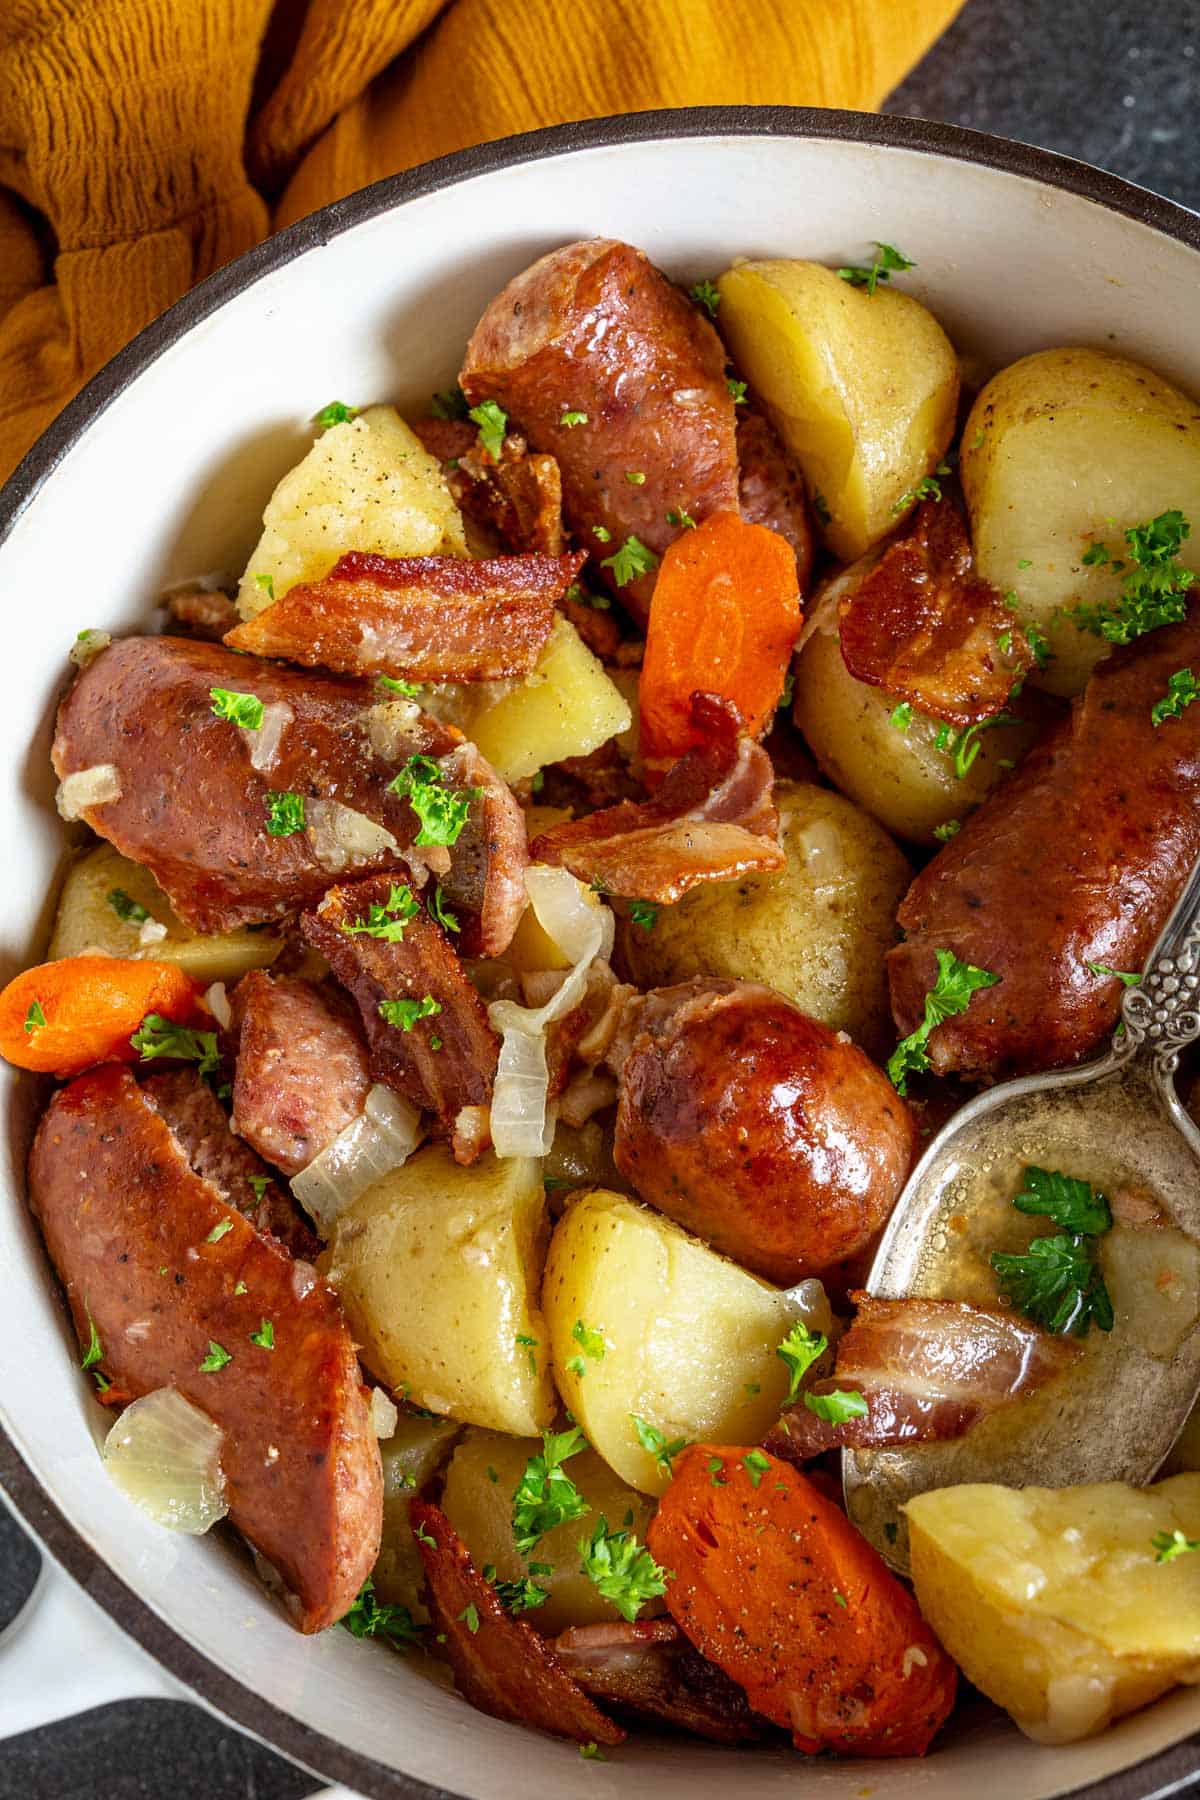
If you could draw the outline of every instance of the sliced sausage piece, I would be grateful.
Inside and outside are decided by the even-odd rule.
[[[654,582],[653,570],[624,585],[604,562],[632,535],[658,556],[682,528],[666,515],[685,511],[697,520],[739,507],[735,409],[725,376],[726,353],[711,323],[635,248],[613,240],[595,239],[566,246],[542,258],[508,284],[486,310],[468,346],[460,381],[472,403],[495,400],[536,450],[552,454],[559,464],[565,519],[582,547],[590,552],[596,573],[644,623]],[[586,413],[586,422],[563,423],[571,413]]]
[[[803,480],[790,462],[772,425],[763,415],[751,409],[738,408],[737,451],[739,462],[739,495],[741,515],[748,522],[775,530],[789,543],[795,555],[801,597],[807,590],[815,554],[815,540]]]
[[[361,1115],[372,1081],[366,1045],[355,1015],[333,987],[296,976],[276,976],[257,969],[244,976],[230,999],[238,1041],[231,1124],[238,1135],[289,1177],[299,1173]]]
[[[439,1132],[449,1136],[463,1107],[489,1107],[499,1047],[481,998],[468,979],[443,930],[422,910],[410,917],[399,940],[391,941],[353,929],[370,918],[371,905],[386,906],[392,884],[384,877],[330,889],[316,909],[301,918],[301,933],[329,962],[338,980],[349,990],[358,1005],[369,1048],[372,1073],[420,1109],[433,1113]],[[472,1150],[456,1138],[455,1149],[460,1161],[473,1161],[485,1146],[486,1138]]]
[[[81,1345],[89,1343],[93,1325],[102,1345],[102,1368],[132,1397],[171,1384],[223,1429],[222,1461],[233,1523],[283,1578],[294,1622],[307,1633],[334,1623],[350,1607],[378,1554],[382,1519],[382,1467],[354,1348],[334,1292],[272,1239],[261,1235],[194,1169],[165,1119],[126,1071],[110,1065],[79,1078],[55,1094],[36,1134],[29,1165],[30,1198],[69,1301]],[[231,1358],[218,1369],[201,1372],[215,1345]],[[273,1327],[273,1350],[251,1341],[266,1320]]]
[[[756,984],[702,979],[652,992],[645,1003],[631,1002],[632,1034],[619,1033],[624,1054],[614,1148],[615,1162],[642,1198],[737,1262],[783,1287],[824,1270],[859,1250],[887,1218],[907,1177],[917,1136],[910,1114],[884,1074],[849,1039],[806,1015],[781,995]]]
[[[630,1623],[598,1624],[567,1629],[551,1642],[556,1658],[587,1693],[621,1710],[658,1720],[712,1741],[733,1744],[761,1739],[772,1731],[769,1722],[752,1713],[744,1690],[717,1666],[700,1655],[677,1625],[669,1619],[658,1618]]]
[[[1032,750],[915,879],[897,915],[906,937],[887,957],[893,1014],[901,1037],[913,1031],[923,1018],[925,997],[935,984],[939,947],[1000,977],[997,985],[973,992],[968,1010],[937,1025],[927,1043],[934,1070],[989,1081],[1072,1064],[1097,1051],[1116,1025],[1123,988],[1114,975],[1096,974],[1089,964],[1126,972],[1140,971],[1200,851],[1200,705],[1156,726],[1150,714],[1177,670],[1200,667],[1200,604],[1193,603],[1185,622],[1154,631],[1100,664],[1070,715]]]

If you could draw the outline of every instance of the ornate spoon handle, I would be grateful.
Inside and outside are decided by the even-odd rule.
[[[1146,1052],[1151,1055],[1162,1078],[1173,1076],[1180,1052],[1200,1035],[1200,861],[1193,868],[1186,885],[1151,954],[1139,984],[1126,989],[1121,1008],[1127,1036],[1117,1047],[1128,1053]]]

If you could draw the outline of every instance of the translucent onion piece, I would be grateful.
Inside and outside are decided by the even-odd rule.
[[[293,709],[285,702],[272,702],[264,705],[261,725],[256,730],[242,729],[242,736],[247,745],[251,764],[257,772],[268,773],[276,763],[283,734],[294,719]]]
[[[101,764],[69,774],[60,783],[56,797],[56,803],[60,816],[68,822],[79,819],[86,808],[119,800],[122,794],[122,785],[119,772],[113,764]]]
[[[421,717],[421,709],[413,699],[398,698],[375,703],[366,711],[365,720],[368,740],[374,753],[384,762],[396,763],[412,751],[412,725]]]
[[[232,1023],[232,1013],[224,982],[214,982],[206,990],[203,997],[206,1005],[223,1030],[228,1030]]]
[[[385,1085],[375,1084],[367,1095],[363,1112],[337,1138],[290,1181],[293,1194],[322,1231],[328,1234],[343,1210],[385,1174],[402,1165],[420,1140],[420,1114]]]
[[[370,1409],[370,1422],[377,1438],[383,1440],[390,1438],[396,1431],[399,1419],[398,1408],[379,1386],[371,1389]]]
[[[553,1120],[547,1117],[548,1075],[545,1038],[549,1025],[572,1010],[584,996],[589,966],[598,957],[611,955],[615,923],[610,909],[597,902],[585,885],[563,869],[535,865],[526,871],[526,888],[538,922],[572,965],[555,993],[541,1008],[529,1009],[508,1000],[496,1001],[488,1008],[490,1023],[503,1037],[491,1108],[492,1142],[498,1157],[545,1156],[553,1140]]]
[[[69,659],[76,667],[83,669],[112,643],[111,633],[92,628],[80,632],[69,652]]]
[[[372,859],[384,850],[399,851],[398,842],[390,831],[362,813],[331,800],[307,800],[306,805],[306,821],[314,854],[322,867],[332,872],[338,872],[352,862]]]
[[[787,1297],[793,1303],[797,1315],[811,1331],[822,1333],[831,1340],[840,1335],[842,1329],[834,1318],[832,1308],[822,1282],[816,1278],[805,1278],[787,1291]]]
[[[140,948],[149,948],[167,937],[167,926],[163,923],[152,918],[148,918],[141,923],[138,940]]]
[[[170,1386],[151,1391],[125,1408],[109,1432],[102,1451],[106,1472],[123,1494],[158,1524],[190,1534],[202,1534],[228,1513],[220,1456],[224,1433],[209,1417]]]

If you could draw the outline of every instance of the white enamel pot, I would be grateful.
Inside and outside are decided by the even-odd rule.
[[[797,254],[836,264],[860,259],[874,238],[900,244],[918,265],[904,285],[929,302],[962,351],[987,368],[1053,344],[1116,345],[1200,394],[1200,217],[1088,167],[1027,147],[924,122],[802,109],[691,109],[568,126],[467,151],[381,183],[304,220],[207,280],[136,339],[65,409],[0,494],[0,585],[10,637],[5,705],[0,712],[0,977],[6,979],[41,950],[62,847],[47,751],[69,643],[82,626],[137,630],[163,585],[205,571],[242,567],[267,495],[308,441],[310,417],[330,399],[418,404],[453,380],[461,350],[484,305],[510,276],[548,248],[589,233],[627,238],[686,281],[715,273],[735,254]],[[1169,1793],[1200,1767],[1200,1688],[1177,1692],[1097,1739],[1058,1751],[1036,1747],[988,1708],[969,1713],[924,1762],[841,1763],[640,1736],[604,1763],[581,1764],[576,1748],[475,1714],[426,1668],[335,1629],[314,1640],[296,1635],[231,1542],[175,1537],[139,1517],[106,1481],[97,1458],[98,1410],[81,1375],[62,1304],[23,1198],[23,1164],[37,1097],[31,1080],[6,1072],[0,1238],[0,1475],[12,1504],[52,1555],[151,1656],[206,1704],[314,1771],[372,1796],[448,1795],[497,1800],[585,1791],[592,1800],[818,1797],[822,1800],[1014,1800],[1082,1792],[1117,1800]]]

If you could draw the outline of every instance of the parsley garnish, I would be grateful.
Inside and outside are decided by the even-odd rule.
[[[707,311],[710,317],[715,319],[722,299],[719,290],[713,281],[705,279],[692,285],[688,291],[690,297]]]
[[[742,1458],[742,1462],[752,1486],[756,1490],[760,1485],[764,1473],[769,1472],[771,1466],[769,1458],[761,1450],[753,1449]]]
[[[726,1480],[723,1474],[724,1463],[721,1457],[715,1456],[708,1460],[707,1466],[711,1479],[711,1485],[727,1485]]]
[[[606,1517],[600,1515],[591,1537],[578,1540],[582,1572],[591,1580],[601,1595],[612,1603],[626,1621],[633,1622],[645,1601],[665,1593],[667,1575],[650,1554],[628,1530],[609,1531]]]
[[[1022,1176],[1022,1189],[1013,1199],[1013,1205],[1022,1213],[1046,1217],[1066,1231],[1088,1235],[1100,1235],[1110,1230],[1113,1222],[1109,1203],[1103,1194],[1096,1191],[1085,1181],[1035,1166],[1026,1166]]]
[[[727,390],[733,399],[735,407],[746,404],[747,385],[745,381],[735,379],[731,377],[726,377]]]
[[[1054,652],[1050,649],[1048,640],[1038,627],[1027,621],[1022,624],[1022,630],[1038,668],[1045,668],[1049,661],[1054,659]]]
[[[1177,1528],[1170,1533],[1163,1531],[1156,1533],[1151,1540],[1151,1545],[1156,1550],[1156,1563],[1168,1563],[1185,1554],[1200,1551],[1200,1538],[1189,1539],[1181,1529]]]
[[[208,1345],[208,1351],[197,1367],[200,1372],[218,1372],[234,1359],[231,1354],[215,1341],[210,1339]]]
[[[952,736],[947,725],[940,726],[935,741],[935,747],[953,757],[956,779],[965,779],[980,752],[982,734],[989,729],[1018,722],[1013,715],[1003,712],[962,728]]]
[[[437,1548],[437,1539],[419,1524],[414,1527],[414,1536],[417,1541],[428,1545],[433,1548]],[[416,1411],[418,1416],[432,1417],[435,1415],[429,1414],[418,1408]]]
[[[868,1409],[867,1403],[862,1394],[856,1390],[844,1390],[836,1389],[827,1394],[804,1393],[803,1400],[805,1407],[825,1422],[838,1425],[854,1418],[866,1416]]]
[[[507,415],[495,400],[488,400],[469,410],[468,417],[479,427],[479,440],[484,450],[497,460],[501,457],[508,422]]]
[[[1187,707],[1200,697],[1200,685],[1190,669],[1186,668],[1174,673],[1169,677],[1167,691],[1163,697],[1153,704],[1151,711],[1152,724],[1156,727],[1172,718],[1179,718]]]
[[[855,265],[839,267],[836,272],[840,278],[855,287],[864,287],[869,295],[873,296],[878,285],[889,281],[892,272],[906,270],[916,266],[915,262],[907,257],[894,246],[874,240],[878,254],[870,267]]]
[[[24,1029],[27,1034],[31,1034],[34,1030],[45,1026],[47,1022],[45,1013],[40,1002],[36,998],[31,1001],[24,1020]]]
[[[826,526],[831,522],[832,514],[827,502],[820,490],[814,489],[812,495],[812,504],[819,523]]]
[[[103,1358],[103,1350],[101,1340],[89,1310],[86,1314],[89,1327],[89,1340],[82,1357],[80,1366],[83,1371],[91,1369],[100,1363]]]
[[[358,416],[358,409],[339,401],[334,401],[326,405],[313,417],[313,421],[322,432],[335,425],[352,420]]]
[[[428,910],[435,921],[447,931],[458,933],[461,928],[457,916],[447,910],[445,906],[442,886],[438,885],[428,903]]]
[[[612,568],[617,585],[623,587],[656,568],[659,558],[636,535],[630,534],[620,548],[608,558],[602,559],[601,567]]]
[[[144,1062],[159,1056],[198,1061],[198,1074],[203,1075],[216,1071],[220,1061],[217,1034],[184,1027],[157,1014],[148,1014],[129,1041]]]
[[[436,418],[446,420],[466,418],[468,414],[468,402],[460,387],[456,385],[450,389],[434,393],[430,402],[430,412]]]
[[[373,1579],[368,1576],[350,1609],[338,1622],[357,1638],[383,1636],[399,1648],[421,1643],[421,1633],[408,1608],[400,1604],[380,1603],[375,1599]]]
[[[665,516],[668,523],[682,529],[697,529],[697,523],[693,516],[684,508],[668,509]]]
[[[934,827],[933,836],[940,842],[946,842],[953,838],[961,830],[961,821],[952,819]]]
[[[427,994],[420,999],[408,999],[386,1000],[379,1003],[378,1012],[387,1024],[397,1027],[406,1033],[411,1032],[418,1021],[441,1013],[442,1007],[431,995]]]
[[[630,1413],[630,1417],[634,1425],[640,1445],[664,1468],[670,1473],[674,1457],[687,1447],[688,1440],[682,1438],[669,1442],[662,1431],[637,1415]]]
[[[266,1350],[274,1350],[275,1346],[273,1324],[271,1320],[264,1318],[261,1322],[259,1330],[249,1334],[250,1341],[256,1345]]]
[[[600,543],[608,543],[611,539],[611,533],[604,525],[597,525],[592,528],[593,534]]]
[[[590,1328],[581,1319],[577,1319],[572,1329],[572,1337],[581,1347],[583,1354],[571,1357],[566,1364],[567,1368],[581,1379],[586,1372],[585,1355],[589,1360],[597,1361],[603,1359],[605,1352],[605,1342],[602,1329]]]
[[[913,718],[913,708],[910,702],[901,701],[895,707],[889,716],[889,722],[894,728],[903,733],[907,733],[911,726]]]
[[[559,421],[560,426],[567,429],[572,429],[578,426],[588,423],[589,415],[583,411],[568,409],[563,412]]]
[[[248,1291],[247,1285],[244,1280],[240,1280],[235,1286],[234,1291],[234,1296],[240,1296]],[[159,1271],[165,1274],[166,1270],[165,1268]]]
[[[832,1596],[836,1604],[843,1608],[848,1610],[848,1601],[840,1591],[835,1589]]]
[[[207,1244],[215,1244],[232,1229],[232,1221],[227,1218],[218,1222],[204,1239]]]
[[[1130,987],[1140,984],[1142,977],[1140,972],[1120,971],[1101,963],[1087,961],[1085,965],[1091,973],[1102,978],[1115,978],[1125,986]]]
[[[419,685],[400,678],[393,677],[386,675],[378,675],[377,680],[377,685],[384,690],[410,699],[419,693]]]
[[[639,470],[627,470],[625,473],[625,479],[630,485],[639,486],[644,485],[646,481],[646,476],[644,472]]]
[[[1104,1332],[1112,1329],[1114,1318],[1111,1301],[1088,1239],[1071,1233],[1033,1239],[1024,1255],[993,1253],[991,1260],[1004,1296],[1036,1323],[1055,1333],[1071,1332],[1083,1337],[1092,1321]]]
[[[785,1404],[790,1404],[796,1399],[802,1379],[812,1365],[824,1352],[829,1344],[826,1334],[811,1331],[803,1320],[795,1320],[785,1338],[776,1349],[776,1354],[789,1369],[789,1388]]]
[[[469,1631],[473,1635],[479,1631],[479,1615],[476,1607],[473,1603],[469,1603],[456,1617],[460,1621],[465,1622]]]
[[[934,988],[926,993],[924,1017],[920,1025],[899,1043],[886,1065],[887,1073],[900,1094],[905,1095],[907,1074],[926,1071],[930,1066],[926,1045],[931,1032],[946,1019],[966,1011],[975,990],[996,985],[1001,977],[961,961],[949,949],[939,948],[936,952],[938,971]]]
[[[211,710],[216,717],[232,722],[245,729],[257,730],[261,727],[264,713],[264,703],[255,695],[212,686],[209,691],[212,703]]]
[[[416,846],[439,845],[450,847],[456,843],[468,819],[472,801],[482,793],[481,789],[450,790],[445,784],[437,764],[427,756],[414,755],[389,785],[388,790],[407,798],[420,823],[420,830],[414,841]]]
[[[408,885],[392,884],[387,901],[382,904],[373,901],[369,906],[367,917],[351,923],[343,920],[338,929],[346,935],[364,935],[390,942],[402,942],[406,925],[420,910],[419,904]]]
[[[529,1460],[513,1496],[512,1519],[514,1542],[519,1553],[527,1555],[547,1532],[564,1523],[584,1516],[590,1508],[561,1464],[587,1447],[586,1441],[577,1425],[561,1433],[543,1432],[543,1451]]]
[[[643,900],[633,900],[629,908],[629,917],[632,923],[646,930],[653,930],[658,919],[659,908],[657,904]]]
[[[536,1378],[537,1372],[537,1364],[535,1352],[540,1342],[536,1338],[526,1334],[517,1334],[515,1342],[526,1350],[531,1376]]]
[[[267,814],[266,830],[271,836],[286,837],[303,830],[306,822],[304,796],[296,792],[280,791],[267,793],[263,798]]]
[[[518,1580],[497,1580],[495,1566],[487,1564],[482,1573],[493,1586],[502,1605],[513,1616],[538,1608],[550,1598],[549,1592],[529,1577]],[[538,1564],[538,1570],[547,1570],[549,1566]]]
[[[585,1760],[607,1761],[607,1759],[594,1741],[579,1745],[579,1755]]]
[[[1133,567],[1123,577],[1119,600],[1099,606],[1080,605],[1068,610],[1078,627],[1119,645],[1128,644],[1141,635],[1163,625],[1182,621],[1186,615],[1186,591],[1194,584],[1195,574],[1178,561],[1179,551],[1192,530],[1189,522],[1179,510],[1171,510],[1140,526],[1130,527],[1123,533]],[[1083,557],[1084,564],[1110,563],[1114,569],[1126,569],[1124,561],[1114,561],[1104,545],[1093,544]]]
[[[122,921],[139,924],[147,920],[150,916],[148,909],[132,899],[125,891],[119,888],[115,888],[107,893],[106,902]]]
[[[255,583],[267,596],[269,600],[274,600],[274,590],[273,577],[268,573],[257,573],[252,577]]]
[[[906,510],[909,506],[928,499],[939,503],[943,496],[940,482],[935,475],[926,475],[911,489],[906,491],[890,509],[893,517]]]
[[[248,1181],[254,1193],[256,1200],[261,1202],[267,1188],[271,1183],[271,1176],[257,1176],[253,1175],[248,1177]]]

